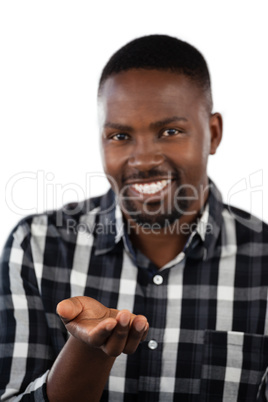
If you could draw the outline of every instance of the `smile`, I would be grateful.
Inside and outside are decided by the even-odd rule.
[[[142,184],[138,183],[132,185],[132,186],[138,193],[145,194],[155,194],[163,190],[171,181],[170,179],[165,179],[155,182]]]

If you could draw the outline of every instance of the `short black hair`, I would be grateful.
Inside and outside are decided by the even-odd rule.
[[[212,109],[212,102],[211,83],[210,76],[207,64],[202,54],[194,47],[188,43],[177,38],[166,35],[156,35],[158,34],[141,37],[133,40],[122,47],[115,53],[111,57],[103,69],[101,75],[99,82],[99,92],[106,79],[115,74],[132,69],[145,69],[166,70],[184,75],[196,84],[203,92],[206,98],[209,111]]]

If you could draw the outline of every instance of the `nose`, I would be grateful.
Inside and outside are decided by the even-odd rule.
[[[133,151],[128,160],[129,167],[135,168],[141,171],[148,171],[152,169],[157,167],[163,163],[165,158],[158,148],[151,143],[147,144],[144,143],[138,144],[134,147]]]

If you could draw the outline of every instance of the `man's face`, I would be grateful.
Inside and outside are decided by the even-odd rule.
[[[208,193],[208,182],[206,170],[208,155],[215,152],[216,148],[211,145],[216,131],[211,129],[211,115],[207,112],[205,97],[199,88],[186,77],[182,75],[166,71],[137,69],[119,73],[109,78],[105,81],[101,90],[99,102],[100,124],[102,143],[102,158],[105,172],[115,192],[118,196],[123,213],[126,218],[131,218],[140,224],[156,224],[163,227],[179,218],[189,220],[194,218],[204,203]]]

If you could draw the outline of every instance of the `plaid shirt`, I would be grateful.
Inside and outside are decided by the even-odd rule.
[[[151,325],[147,339],[140,344],[135,354],[127,356],[123,354],[116,359],[101,401],[215,401],[265,401],[266,369],[268,365],[268,323],[267,316],[268,252],[268,227],[244,212],[223,205],[218,191],[212,183],[208,204],[197,226],[190,236],[185,248],[175,259],[159,270],[144,256],[139,253],[134,253],[122,226],[121,214],[111,190],[104,196],[94,198],[85,203],[71,205],[58,211],[29,217],[20,222],[9,238],[2,257],[0,291],[0,400],[46,401],[45,388],[47,373],[67,339],[66,330],[55,312],[57,303],[63,299],[78,295],[91,296],[107,306],[119,309],[127,308],[137,314],[144,314]]]

